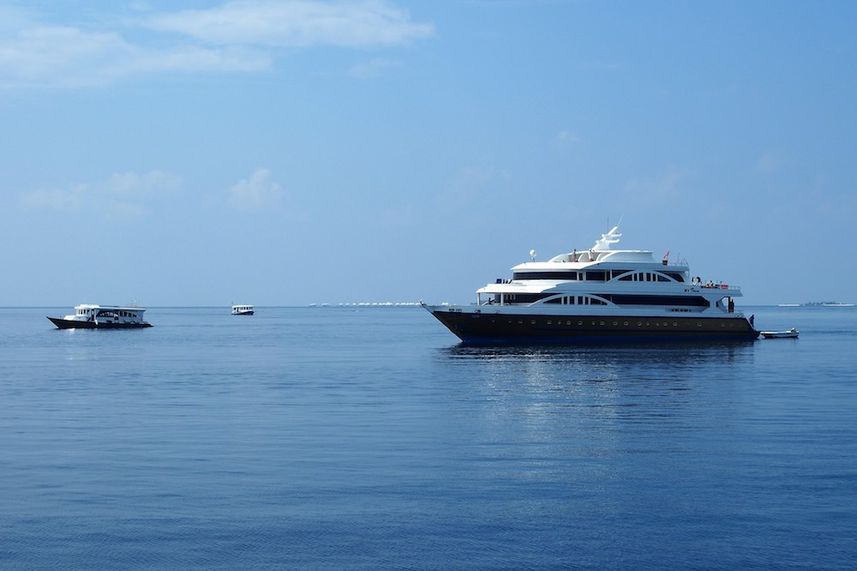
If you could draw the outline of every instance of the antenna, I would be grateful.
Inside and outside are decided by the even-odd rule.
[[[531,261],[535,261],[535,256],[536,258],[537,253],[535,249],[531,249],[529,253],[531,258]]]

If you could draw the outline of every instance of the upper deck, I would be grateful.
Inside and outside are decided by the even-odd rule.
[[[580,251],[576,250],[555,256],[547,261],[538,262],[534,260],[514,266],[512,279],[499,279],[477,290],[477,303],[482,304],[482,295],[488,295],[488,302],[504,305],[546,303],[573,303],[582,300],[589,304],[658,305],[686,305],[692,303],[699,307],[717,306],[721,299],[742,296],[740,288],[734,285],[710,281],[703,283],[699,277],[691,277],[689,267],[685,262],[670,263],[668,253],[659,261],[655,261],[652,251],[613,249],[621,236],[615,226],[588,250]]]

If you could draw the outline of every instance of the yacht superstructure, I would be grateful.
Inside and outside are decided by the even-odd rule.
[[[468,306],[445,305],[423,306],[464,342],[481,343],[536,342],[587,343],[624,341],[745,340],[758,338],[752,319],[735,310],[734,299],[742,295],[739,287],[725,283],[705,282],[691,275],[686,262],[671,263],[667,253],[661,261],[655,260],[651,251],[614,249],[621,237],[617,226],[601,236],[590,249],[560,254],[545,262],[530,261],[514,266],[512,279],[499,279],[477,290],[476,304]]]
[[[128,307],[82,304],[75,307],[75,314],[67,315],[62,318],[46,317],[60,329],[122,329],[151,327],[150,323],[143,320],[144,308],[133,306]]]

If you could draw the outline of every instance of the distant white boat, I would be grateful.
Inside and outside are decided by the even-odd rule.
[[[856,305],[852,303],[829,302],[826,303],[822,303],[823,308],[824,307],[853,307]]]
[[[777,307],[799,307],[802,305],[798,303],[782,303],[777,305],[779,306]]]
[[[767,339],[782,338],[797,338],[800,332],[795,328],[790,328],[792,329],[781,331],[762,331],[761,334],[762,337]]]
[[[250,316],[254,315],[254,305],[233,305],[231,311],[232,315]]]

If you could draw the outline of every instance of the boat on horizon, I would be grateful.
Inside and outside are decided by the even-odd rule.
[[[88,304],[76,305],[74,314],[58,318],[46,316],[58,329],[129,329],[153,327],[142,318],[146,308],[134,306],[107,306]]]
[[[231,312],[232,315],[250,316],[254,315],[255,311],[253,305],[245,305],[232,305]]]
[[[660,262],[655,260],[650,250],[613,249],[622,236],[617,225],[604,235],[589,249],[560,254],[545,262],[535,262],[535,252],[531,251],[532,260],[512,267],[512,279],[499,279],[477,290],[476,305],[422,305],[465,344],[561,343],[572,344],[632,342],[718,341],[750,341],[758,338],[753,316],[747,317],[734,307],[734,298],[742,296],[740,287],[691,276],[689,267],[685,261],[670,263],[668,251]]]

